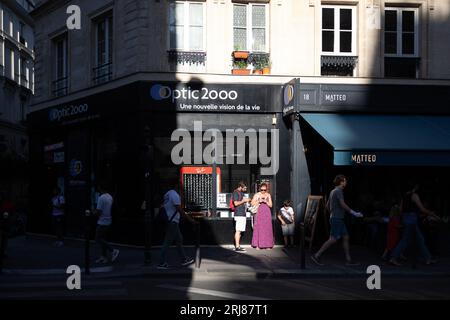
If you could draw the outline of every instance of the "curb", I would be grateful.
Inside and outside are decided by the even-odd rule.
[[[347,272],[343,271],[332,272],[326,271],[321,272],[305,269],[282,269],[266,270],[262,269],[251,271],[238,271],[234,268],[227,272],[224,268],[217,272],[212,269],[194,269],[196,268],[165,270],[158,270],[154,267],[138,267],[133,270],[120,270],[114,271],[114,267],[108,266],[106,267],[90,268],[91,274],[87,277],[98,278],[135,278],[139,277],[148,278],[186,278],[191,279],[197,276],[216,277],[230,277],[231,273],[236,276],[240,276],[253,277],[257,279],[271,278],[276,279],[303,278],[301,279],[324,278],[367,278],[368,274],[362,271]],[[4,269],[0,276],[66,276],[66,269]],[[396,272],[381,273],[383,278],[450,278],[450,272],[439,272],[435,273],[419,272],[408,273]],[[85,276],[84,269],[80,269]],[[147,271],[146,268],[152,268]]]

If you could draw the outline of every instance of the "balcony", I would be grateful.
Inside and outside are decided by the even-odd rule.
[[[205,65],[206,61],[206,52],[189,51],[185,51],[169,50],[168,53],[168,57],[169,63],[186,64],[200,64]]]
[[[99,84],[107,82],[111,80],[112,76],[112,66],[113,66],[112,62],[110,62],[105,64],[97,66],[98,67],[93,68],[93,80],[94,84]]]
[[[354,76],[354,70],[356,66],[358,60],[358,56],[332,56],[323,55],[321,58],[321,76]]]
[[[169,65],[171,70],[176,71],[187,71],[185,72],[194,71],[204,71],[206,64],[206,52],[198,51],[187,51],[169,50],[167,52]]]
[[[56,80],[52,82],[52,92],[55,97],[59,97],[62,96],[67,95],[68,91],[68,77],[64,77]]]

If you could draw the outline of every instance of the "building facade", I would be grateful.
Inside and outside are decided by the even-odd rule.
[[[45,202],[53,185],[60,185],[66,193],[71,224],[81,231],[82,213],[95,203],[95,185],[101,180],[109,180],[117,201],[117,217],[121,229],[114,232],[118,239],[128,229],[139,230],[142,220],[142,204],[146,197],[144,173],[151,170],[154,201],[158,201],[169,177],[180,177],[187,205],[210,211],[206,236],[209,242],[232,242],[232,219],[227,210],[227,198],[239,180],[246,180],[253,193],[262,181],[268,181],[278,209],[284,199],[291,198],[299,216],[304,212],[307,196],[312,193],[325,195],[329,187],[329,180],[335,170],[346,170],[356,177],[351,163],[343,164],[325,162],[318,167],[308,154],[309,136],[326,153],[330,145],[309,123],[302,114],[350,113],[372,115],[383,113],[403,115],[430,113],[444,115],[449,111],[450,62],[441,56],[450,49],[450,42],[439,40],[450,38],[450,3],[437,0],[374,0],[346,1],[294,0],[110,1],[72,1],[80,10],[80,29],[70,30],[65,23],[74,16],[66,11],[69,4],[59,0],[42,2],[33,13],[36,29],[36,88],[30,123],[33,180],[46,185],[35,183],[35,229],[44,229]],[[204,157],[212,131],[226,137],[227,132],[241,130],[248,136],[239,150],[239,140],[232,142],[237,150],[218,152],[212,162]],[[250,161],[253,133],[257,136],[257,145],[266,132],[269,147],[277,145],[279,158],[268,161],[263,154]],[[183,134],[193,139],[191,150],[174,155]],[[409,96],[408,88],[429,95],[431,100],[417,102]],[[155,150],[150,170],[144,152],[149,144]],[[220,175],[200,176],[213,166],[218,167]],[[397,100],[389,100],[395,93],[400,95]],[[447,151],[446,143],[438,151]],[[272,174],[265,169],[277,168]],[[398,103],[403,96],[405,103]]]
[[[4,196],[9,197],[24,210],[28,192],[27,187],[27,180],[28,140],[25,123],[26,117],[34,88],[34,45],[33,22],[29,14],[33,7],[33,3],[29,1],[10,1],[6,0],[0,2],[0,160],[2,171],[0,178],[0,190]]]

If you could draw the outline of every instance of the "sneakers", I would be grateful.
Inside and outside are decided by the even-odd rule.
[[[397,259],[393,258],[392,257],[389,261],[389,263],[395,266],[402,266],[402,264],[400,262],[399,263]]]
[[[317,256],[313,254],[312,256],[311,254],[311,259],[316,265],[320,266],[324,266],[324,262],[323,264],[320,260],[320,258],[316,257]]]
[[[431,259],[427,261],[424,263],[427,265],[432,265],[437,263],[437,260],[433,259]]]
[[[187,266],[193,263],[194,263],[194,259],[192,258],[187,258],[180,264],[183,266]]]
[[[117,258],[118,256],[120,251],[118,249],[114,249],[112,253],[111,260],[113,263]]]
[[[233,250],[236,252],[246,252],[246,249],[245,249],[241,247],[238,247]]]
[[[157,267],[157,269],[161,269],[164,270],[169,269],[169,265],[166,263],[162,263],[163,264],[159,264]]]
[[[347,260],[346,262],[346,266],[358,266],[361,264],[352,260]]]
[[[57,247],[61,247],[65,245],[64,244],[62,241],[58,241],[54,242],[53,246]]]
[[[97,263],[107,263],[108,261],[106,257],[102,256],[95,261]]]

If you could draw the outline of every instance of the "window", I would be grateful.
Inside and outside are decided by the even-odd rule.
[[[28,61],[25,57],[21,57],[20,59],[21,79],[21,85],[27,88],[29,87],[29,76]]]
[[[54,70],[53,93],[55,96],[59,96],[67,94],[68,84],[68,49],[67,34],[58,37],[53,41],[54,49]]]
[[[351,6],[322,6],[322,40],[321,75],[330,76],[353,76],[357,61],[356,38],[356,20],[355,7]]]
[[[24,39],[25,24],[22,22],[20,22],[20,30],[19,38],[20,44],[21,42],[24,46],[26,44],[25,37]]]
[[[268,32],[267,28],[268,22],[267,9],[267,5],[263,4],[234,4],[233,9],[233,32],[234,50],[243,50],[257,52],[268,52]]]
[[[95,44],[96,42],[95,59],[96,67],[94,67],[94,83],[102,83],[110,80],[112,73],[112,63],[113,41],[113,21],[112,12],[95,21]]]
[[[356,56],[356,21],[355,8],[348,6],[322,6],[322,55],[345,55],[349,56],[351,55]]]
[[[169,29],[170,31],[170,49],[174,50],[195,51],[204,51],[205,49],[204,7],[203,3],[189,2],[175,2],[170,5]]]
[[[3,75],[3,69],[5,64],[4,59],[4,42],[1,38],[0,40],[0,76]]]
[[[14,61],[13,52],[9,47],[5,46],[5,55],[4,59],[5,63],[5,69],[4,73],[5,77],[7,77],[11,79],[13,79],[13,71]]]
[[[385,76],[390,77],[401,77],[414,78],[418,76],[419,63],[418,44],[418,8],[387,8],[385,11],[384,53],[385,51]]]

